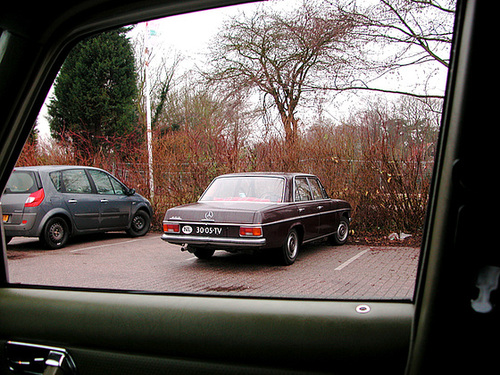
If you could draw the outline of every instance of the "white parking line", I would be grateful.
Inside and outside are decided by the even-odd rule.
[[[333,270],[337,271],[341,270],[359,258],[367,252],[368,252],[368,250],[364,250],[352,257],[345,262],[340,265],[336,268]]]
[[[118,244],[122,244],[134,242],[141,240],[142,239],[135,239],[126,241],[123,242],[113,243],[102,245],[92,246],[78,249],[70,250],[71,253],[80,252],[80,251],[89,250],[107,247],[111,246],[115,246]]]

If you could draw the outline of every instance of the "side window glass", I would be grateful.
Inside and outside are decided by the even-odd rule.
[[[84,194],[92,193],[92,189],[90,183],[86,174],[84,170],[67,170],[62,172],[63,179],[63,183],[65,188],[65,192],[69,193],[73,193]]]
[[[312,200],[312,196],[309,185],[306,179],[307,178],[296,178],[295,183],[295,200],[298,201],[305,201]]]
[[[97,190],[98,195],[99,194],[115,194],[114,190],[109,177],[107,174],[101,171],[93,170],[89,170],[89,172],[93,180]]]
[[[55,188],[58,192],[62,192],[62,185],[61,176],[61,172],[53,172],[51,173],[50,174],[50,178]]]
[[[317,179],[311,178],[309,181],[313,198],[313,199],[317,200],[326,198],[325,193]]]
[[[114,194],[119,195],[125,195],[125,190],[124,186],[115,179],[111,177],[110,176],[110,180],[114,190]]]
[[[12,283],[143,290],[162,293],[243,294],[248,296],[335,299],[412,299],[434,163],[453,33],[455,0],[441,2],[413,1],[355,1],[281,1],[254,2],[169,17],[108,30],[81,40],[68,54],[36,122],[38,136],[29,138],[16,164],[18,172],[36,171],[34,163],[63,166],[37,172],[34,182],[14,178],[2,198],[3,220],[10,232],[8,260]],[[90,281],[78,256],[58,275],[40,270],[38,275],[18,252],[31,246],[15,238],[19,232],[13,225],[14,214],[19,216],[27,199],[41,199],[42,193],[29,197],[14,196],[43,185],[46,204],[59,204],[50,194],[54,189],[65,194],[66,206],[75,210],[75,218],[104,229],[128,230],[134,236],[147,226],[187,235],[223,236],[234,230],[236,238],[277,247],[285,244],[287,230],[266,230],[260,232],[258,226],[237,231],[235,221],[251,222],[268,214],[280,226],[297,224],[286,215],[300,211],[307,238],[332,233],[333,217],[344,200],[351,205],[347,246],[328,251],[297,253],[312,275],[321,273],[321,281],[312,288],[296,288],[311,281],[293,265],[287,273],[294,280],[279,286],[254,280],[270,274],[240,276],[239,284],[256,288],[228,288],[242,258],[236,253],[214,258],[210,263],[196,261],[210,251],[182,252],[177,244],[158,240],[157,235],[140,238],[152,252],[163,254],[169,248],[167,279],[150,272],[151,282],[144,282],[143,273],[113,262],[113,274],[120,273],[119,281],[103,273]],[[202,200],[195,222],[202,225],[162,225],[167,209]],[[265,173],[249,180],[224,176],[209,184],[216,177],[236,171],[290,171],[284,178]],[[221,277],[201,280],[199,274],[216,263],[220,262]],[[126,252],[97,247],[92,256],[124,256]],[[243,211],[220,216],[207,208],[208,204],[225,210],[237,205]],[[110,237],[117,249],[137,243]],[[367,267],[375,260],[401,272],[391,273],[384,267]],[[327,271],[313,268],[326,262],[336,265]],[[200,34],[192,33],[196,25],[206,24]],[[185,220],[185,216],[173,214],[172,222]],[[226,219],[235,226],[216,225]],[[280,268],[269,269],[279,277]],[[134,250],[129,263],[139,266],[134,260]],[[151,207],[141,197],[151,198]],[[205,220],[214,220],[213,228]],[[373,245],[385,247],[379,252]],[[37,251],[36,256],[50,256]]]

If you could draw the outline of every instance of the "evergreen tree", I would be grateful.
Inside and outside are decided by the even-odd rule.
[[[55,139],[71,142],[75,150],[81,156],[91,157],[100,150],[106,152],[127,152],[119,149],[128,137],[137,141],[138,137],[132,133],[136,132],[137,118],[134,103],[137,88],[132,45],[126,35],[128,29],[120,28],[87,39],[81,42],[72,50],[64,64],[55,82],[54,95],[49,106],[49,117],[51,133]]]

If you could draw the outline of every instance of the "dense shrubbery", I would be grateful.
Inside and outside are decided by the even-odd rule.
[[[150,48],[148,29],[121,29],[90,38],[79,44],[68,58],[57,79],[48,112],[54,141],[28,141],[17,165],[52,164],[92,165],[108,170],[152,201],[155,209],[154,226],[159,230],[165,210],[172,206],[195,201],[213,178],[224,173],[247,171],[287,171],[308,172],[319,176],[331,197],[345,199],[353,205],[353,229],[359,236],[386,235],[393,232],[419,233],[423,225],[431,175],[441,102],[440,77],[447,68],[453,21],[453,10],[427,4],[386,2],[364,8],[336,1],[332,2],[304,2],[297,9],[270,8],[258,7],[248,14],[242,13],[229,18],[212,41],[204,62],[197,69],[186,71],[180,67],[183,58],[167,53],[155,55]],[[336,111],[330,101],[334,98],[341,107],[368,105],[339,123],[328,122],[321,114]],[[154,191],[151,186],[145,128],[152,128]],[[406,71],[407,67],[417,67],[422,76]],[[389,95],[401,97],[398,102],[388,103]],[[356,104],[344,96],[345,91],[350,93]],[[370,99],[366,92],[372,92],[373,104],[366,104]]]
[[[252,144],[224,128],[210,127],[197,128],[187,127],[155,134],[154,138],[154,170],[155,192],[153,203],[155,210],[154,227],[159,230],[165,210],[176,205],[195,201],[214,177],[225,173],[245,171],[297,171],[317,174],[324,184],[330,196],[348,200],[353,206],[353,229],[358,234],[368,235],[372,234],[383,235],[400,231],[418,234],[423,224],[432,169],[437,128],[434,120],[424,120],[419,115],[415,121],[399,112],[398,117],[377,109],[358,114],[355,119],[336,126],[322,124],[312,127],[300,137],[293,150],[288,148],[280,137],[273,136]],[[102,152],[82,158],[81,154],[73,153],[69,145],[52,142],[27,143],[17,165],[56,164],[75,164],[96,166],[108,170],[144,196],[149,197],[149,179],[146,146],[142,150],[131,147],[127,139],[106,137],[102,142],[118,145],[121,150],[127,147],[129,151],[126,157]]]

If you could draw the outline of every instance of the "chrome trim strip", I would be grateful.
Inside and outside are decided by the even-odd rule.
[[[161,237],[162,240],[173,243],[178,244],[187,243],[191,245],[208,245],[212,244],[220,246],[243,245],[243,246],[256,247],[264,246],[266,243],[266,239],[264,238],[246,239],[248,238],[237,238],[215,237],[188,236],[182,235],[170,235],[164,233]]]
[[[259,225],[261,224],[249,223],[227,223],[217,222],[195,221],[189,221],[177,219],[172,220],[171,218],[170,220],[166,220],[162,222],[165,224],[166,223],[174,223],[184,225],[191,225],[212,226],[246,226]]]
[[[42,349],[48,350],[52,350],[66,353],[66,349],[59,347],[43,345],[30,343],[22,342],[18,341],[8,340],[6,344],[9,345],[13,345],[23,347],[28,347]]]
[[[302,243],[304,244],[316,241],[320,239],[328,237],[336,233],[338,231],[335,231],[330,233],[322,235],[306,240],[305,239]]]
[[[326,211],[324,212],[316,213],[305,215],[296,216],[291,218],[279,220],[273,222],[262,224],[260,225],[265,226],[272,225],[295,220],[308,218],[308,217],[324,215],[343,211],[351,211],[347,209],[338,209],[336,210]]]
[[[341,209],[332,210],[328,211],[304,215],[295,216],[290,218],[279,220],[267,223],[231,223],[213,222],[207,223],[209,222],[203,221],[193,222],[175,218],[163,221],[163,223],[176,223],[190,225],[196,225],[227,226],[250,226],[254,225],[267,226],[295,220],[307,218],[313,216],[324,215],[339,212],[348,211],[352,211],[352,209],[341,208]]]

